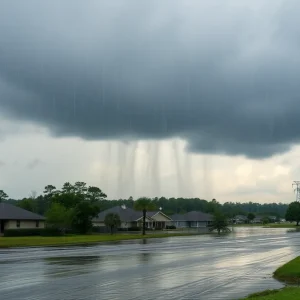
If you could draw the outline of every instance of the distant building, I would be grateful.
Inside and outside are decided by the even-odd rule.
[[[22,229],[41,228],[45,228],[45,218],[42,216],[31,212],[13,205],[5,203],[0,203],[0,234],[4,234],[3,233],[5,229]]]
[[[248,219],[246,216],[242,215],[236,215],[232,220],[233,223],[236,224],[242,224],[247,223]]]
[[[121,224],[120,228],[126,229],[133,227],[142,227],[143,215],[141,211],[137,211],[133,209],[122,206],[117,206],[112,208],[111,208],[101,212],[98,215],[93,221],[93,225],[100,227],[106,227],[104,222],[106,214],[113,213],[118,214],[121,220]],[[167,226],[172,225],[172,219],[161,211],[147,212],[146,219],[146,228],[151,229],[165,229]]]
[[[178,228],[199,228],[208,227],[211,222],[212,222],[213,218],[213,216],[199,211],[193,211],[183,214],[175,214],[171,216],[171,217],[173,221],[173,225],[177,227]]]
[[[257,224],[263,223],[263,218],[261,217],[255,217],[253,221],[252,222],[252,223]]]

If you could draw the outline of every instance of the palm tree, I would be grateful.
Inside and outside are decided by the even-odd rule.
[[[216,212],[213,219],[212,223],[210,225],[210,231],[212,231],[216,230],[218,233],[219,234],[222,232],[228,232],[232,231],[228,228],[228,224],[226,216],[220,213],[221,212]]]
[[[146,217],[147,211],[155,210],[155,206],[156,207],[152,199],[146,197],[142,197],[142,198],[137,199],[134,204],[134,207],[135,209],[143,212],[143,230],[142,234],[145,235],[146,231]]]
[[[106,226],[110,228],[111,235],[112,233],[113,235],[113,230],[114,228],[118,228],[121,224],[121,221],[119,215],[115,213],[108,213],[105,217],[104,222]]]

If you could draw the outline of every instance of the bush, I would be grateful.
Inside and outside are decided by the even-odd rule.
[[[60,229],[56,228],[50,228],[42,228],[22,229],[8,229],[4,230],[4,236],[7,237],[17,237],[36,236],[61,236],[64,234]],[[66,229],[65,234],[69,234],[74,233],[69,230],[67,230]]]
[[[41,229],[40,234],[42,236],[60,236],[64,235],[64,232],[61,230],[57,228],[47,227],[48,228]],[[70,232],[66,230],[65,229],[65,234]]]
[[[167,224],[166,229],[176,229],[176,226],[172,225],[170,225],[168,226]]]
[[[130,227],[129,226],[128,231],[141,231],[141,228],[139,227]]]
[[[41,230],[43,229],[38,228],[35,228],[31,229],[5,229],[4,232],[4,236],[7,237],[13,237],[30,236],[40,236],[41,234]]]

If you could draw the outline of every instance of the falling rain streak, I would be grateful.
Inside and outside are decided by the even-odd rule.
[[[152,185],[151,187],[152,193],[154,193],[157,197],[161,196],[160,177],[160,168],[159,170],[160,162],[160,144],[161,143],[153,141],[155,142],[151,142],[150,153],[150,157],[149,155],[151,166],[151,173],[150,171],[151,177],[151,181]]]
[[[122,142],[118,142],[117,145],[117,164],[118,172],[117,185],[118,193],[117,193],[121,198],[123,194],[124,196],[124,190],[125,180],[124,176],[126,173],[126,160],[127,146],[126,144]]]
[[[136,167],[137,155],[137,151],[139,144],[139,142],[138,141],[134,141],[130,144],[129,149],[127,161],[127,171],[128,171],[127,175],[129,180],[127,188],[130,195],[135,195],[136,189],[135,185],[136,179]]]
[[[178,196],[184,195],[185,190],[184,186],[184,182],[181,170],[179,154],[179,148],[177,140],[173,140],[172,142],[172,146],[174,161],[175,172],[177,179],[177,190]]]
[[[212,166],[210,157],[208,155],[204,155],[203,158],[203,182],[203,194],[207,200],[214,197],[214,190],[212,176]]]
[[[107,167],[101,168],[102,173],[101,175],[101,179],[100,186],[102,186],[103,185],[107,190],[110,186],[110,182],[111,174],[110,170],[112,165],[112,143],[111,141],[107,141],[106,144],[106,153],[104,154],[106,166]]]

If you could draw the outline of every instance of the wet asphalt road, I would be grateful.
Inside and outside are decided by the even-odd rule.
[[[122,300],[137,299],[149,300],[186,299],[237,299],[245,296],[250,293],[270,288],[281,288],[281,284],[271,278],[272,272],[279,266],[300,254],[300,233],[287,233],[285,229],[239,228],[236,233],[226,237],[197,236],[125,242],[85,247],[55,248],[39,248],[0,250],[0,300],[7,300]]]

